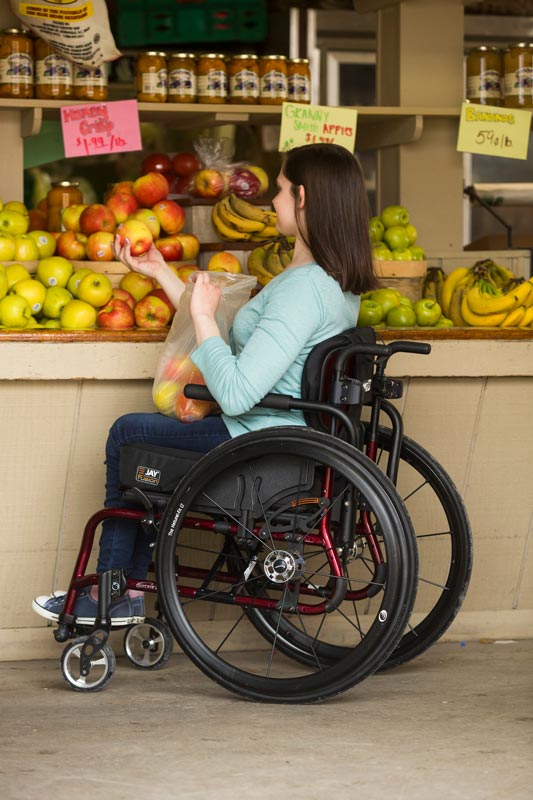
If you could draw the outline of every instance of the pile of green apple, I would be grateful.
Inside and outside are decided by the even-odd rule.
[[[416,244],[417,238],[417,231],[414,225],[410,223],[410,216],[406,208],[398,205],[392,205],[384,208],[379,216],[374,216],[370,219],[369,228],[370,238],[372,245],[374,259],[379,261],[388,260],[409,261],[426,260],[426,255],[424,249]]]
[[[362,295],[357,325],[364,327],[370,326],[377,329],[390,328],[398,328],[411,329],[419,327],[444,328],[453,327],[453,322],[442,314],[441,306],[434,299],[426,298],[413,301],[395,289],[383,287]]]
[[[4,206],[0,200],[0,261],[20,261],[25,262],[38,260],[42,258],[52,256],[56,249],[56,239],[51,232],[43,230],[30,230],[30,215],[24,204],[19,201],[8,201]]]

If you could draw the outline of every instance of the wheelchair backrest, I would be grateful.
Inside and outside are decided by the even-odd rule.
[[[343,349],[354,344],[375,344],[376,338],[374,329],[370,327],[354,327],[323,341],[314,347],[307,358],[302,375],[301,392],[302,399],[317,402],[331,402],[330,388],[333,375],[335,356]],[[356,379],[364,383],[370,380],[373,374],[373,357],[366,355],[356,355],[349,359],[345,372],[346,377]],[[330,432],[330,417],[312,412],[304,412],[306,423],[311,427],[324,432]],[[354,422],[359,422],[361,406],[352,406],[345,408]]]

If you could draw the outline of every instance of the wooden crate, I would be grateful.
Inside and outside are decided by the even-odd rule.
[[[427,268],[427,261],[374,261],[375,271],[383,286],[396,289],[413,301],[419,300],[422,296],[422,287]]]

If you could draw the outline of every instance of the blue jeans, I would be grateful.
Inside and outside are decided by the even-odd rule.
[[[129,506],[123,501],[119,478],[119,459],[120,447],[125,444],[142,443],[206,453],[231,437],[221,417],[211,416],[197,422],[185,423],[158,413],[131,413],[120,417],[110,429],[106,447],[106,490],[105,507],[124,508]],[[109,519],[103,522],[97,567],[97,573],[113,568],[126,570],[129,577],[140,580],[145,579],[152,556],[149,537],[141,530],[137,520]]]

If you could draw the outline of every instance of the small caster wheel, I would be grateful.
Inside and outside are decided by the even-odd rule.
[[[64,679],[73,690],[83,692],[91,692],[98,691],[106,685],[114,674],[116,664],[114,652],[106,643],[101,649],[91,657],[91,666],[88,676],[81,675],[81,655],[82,647],[89,637],[85,636],[76,639],[66,646],[61,657],[61,669]]]
[[[134,666],[140,669],[156,670],[164,666],[172,653],[172,639],[167,626],[161,620],[154,618],[146,618],[144,622],[129,627],[124,636],[124,649],[127,656]]]

